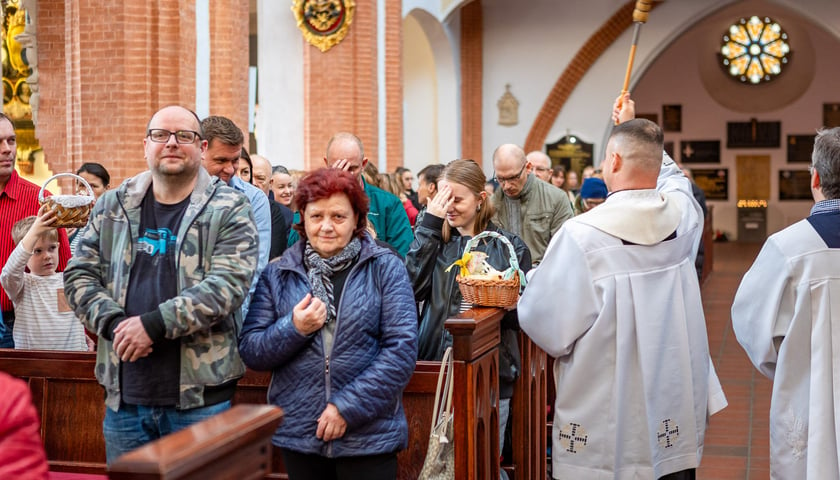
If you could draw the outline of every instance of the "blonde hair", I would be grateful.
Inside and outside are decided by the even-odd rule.
[[[17,245],[31,228],[37,217],[35,216],[28,216],[16,222],[13,226],[11,231],[11,235],[14,242]],[[45,238],[54,242],[59,242],[58,231],[53,228],[38,236],[38,240]]]
[[[486,180],[484,173],[481,168],[474,160],[468,159],[458,159],[449,163],[445,168],[441,177],[449,182],[461,184],[466,187],[477,197],[481,197],[481,193],[485,192],[484,187]],[[493,207],[489,198],[481,202],[477,213],[474,220],[474,231],[476,234],[486,229],[493,215],[494,211]],[[442,229],[442,238],[444,242],[448,242],[451,237],[451,228],[447,222],[444,222]]]

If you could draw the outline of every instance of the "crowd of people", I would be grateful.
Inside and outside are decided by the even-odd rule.
[[[513,257],[529,279],[517,306],[507,310],[501,323],[498,372],[500,442],[504,443],[514,385],[521,372],[518,336],[524,333],[556,360],[552,471],[556,478],[620,478],[691,479],[700,462],[708,418],[727,404],[710,358],[696,265],[705,209],[695,198],[690,181],[663,150],[663,132],[654,122],[635,118],[633,101],[626,94],[615,100],[615,124],[599,167],[578,172],[553,164],[547,155],[504,143],[493,152],[491,179],[473,159],[428,165],[416,173],[400,166],[394,173],[377,173],[357,135],[340,131],[325,143],[324,167],[308,172],[293,171],[245,150],[243,132],[225,116],[201,118],[180,105],[162,108],[150,118],[143,142],[148,169],[113,188],[104,166],[86,162],[76,173],[90,185],[95,201],[88,225],[70,232],[54,227],[56,211],[37,202],[38,187],[21,178],[14,168],[16,149],[13,123],[0,113],[0,272],[2,314],[0,347],[96,351],[96,375],[105,390],[104,434],[108,464],[132,449],[229,408],[238,381],[247,367],[272,373],[267,400],[283,408],[286,416],[274,436],[291,479],[359,478],[396,479],[397,453],[408,446],[408,426],[400,399],[418,360],[440,360],[453,341],[443,321],[472,307],[461,295],[452,267],[470,243],[496,268],[506,268]],[[772,378],[778,369],[771,423],[774,472],[787,472],[780,478],[837,478],[837,449],[807,450],[809,439],[836,446],[834,423],[818,422],[836,412],[831,344],[831,309],[840,222],[840,128],[817,135],[812,180],[817,205],[809,218],[770,238],[740,290],[732,311],[736,334],[759,369]],[[786,414],[805,427],[792,453],[786,445]]]

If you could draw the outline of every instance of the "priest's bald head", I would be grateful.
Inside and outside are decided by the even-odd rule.
[[[633,119],[622,123],[614,127],[607,144],[605,159],[601,165],[604,180],[610,192],[624,190],[655,189],[662,162],[664,136],[662,131],[657,124],[645,119]]]
[[[819,201],[827,199],[840,199],[840,126],[829,129],[822,129],[817,134],[812,155],[811,176],[811,189],[815,200]]]

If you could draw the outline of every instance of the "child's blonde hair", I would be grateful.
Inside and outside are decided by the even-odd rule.
[[[16,245],[20,242],[33,225],[37,217],[35,216],[28,216],[16,222],[12,228],[11,235],[13,240]],[[45,238],[50,241],[57,242],[59,241],[57,229],[53,228],[38,237],[39,240]]]

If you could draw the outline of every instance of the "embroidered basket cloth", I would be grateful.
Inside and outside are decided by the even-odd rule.
[[[525,286],[525,277],[519,267],[518,261],[514,247],[507,238],[497,232],[489,231],[484,231],[475,236],[468,242],[464,253],[468,253],[478,245],[479,240],[487,237],[498,239],[508,247],[509,253],[509,268],[503,271],[501,280],[495,279],[475,278],[458,274],[456,280],[464,300],[475,305],[497,307],[508,307],[516,305],[521,288]]]
[[[77,175],[70,173],[59,173],[47,179],[40,189],[38,198],[41,205],[47,204],[51,210],[56,211],[56,220],[52,226],[59,228],[81,228],[87,225],[89,217],[95,198],[91,187],[85,179]],[[71,176],[77,181],[84,185],[87,190],[87,195],[56,195],[45,197],[45,188],[51,181],[63,176]]]

